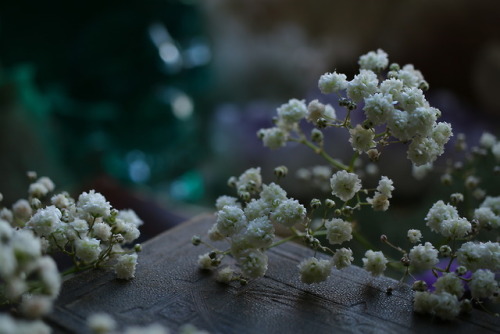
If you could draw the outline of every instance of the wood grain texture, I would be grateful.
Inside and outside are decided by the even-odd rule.
[[[300,282],[297,272],[297,265],[304,256],[311,256],[312,250],[289,242],[269,251],[269,269],[264,278],[249,282],[247,286],[218,284],[210,273],[198,270],[196,264],[198,256],[207,251],[203,246],[195,247],[190,242],[192,235],[205,233],[214,220],[213,216],[200,216],[156,237],[143,245],[143,251],[140,255],[135,279],[128,281],[115,280],[113,272],[95,271],[81,274],[65,281],[54,311],[48,320],[54,328],[55,333],[87,333],[85,319],[94,312],[106,312],[113,315],[121,326],[160,323],[167,326],[175,332],[182,324],[191,323],[212,333],[445,333],[498,333],[500,329],[500,320],[479,311],[451,322],[442,322],[414,314],[412,310],[412,294],[410,288],[386,277],[375,278],[356,266],[334,271],[329,279],[321,284],[309,285]],[[396,287],[391,295],[386,293],[387,287]]]

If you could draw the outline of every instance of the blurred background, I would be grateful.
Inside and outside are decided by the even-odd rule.
[[[429,101],[443,112],[442,120],[452,122],[455,133],[463,131],[472,142],[477,141],[483,129],[497,134],[500,117],[500,8],[497,1],[476,0],[407,1],[395,0],[364,1],[300,0],[90,0],[81,2],[54,0],[40,2],[24,0],[0,2],[0,188],[6,205],[26,196],[28,169],[52,177],[59,190],[67,190],[74,195],[92,188],[102,192],[116,208],[132,207],[146,221],[145,232],[148,237],[201,212],[211,212],[215,197],[231,192],[226,186],[226,179],[251,167],[261,166],[268,182],[274,166],[286,164],[293,175],[300,166],[320,164],[320,160],[305,149],[291,145],[280,151],[265,150],[255,135],[258,129],[270,126],[276,107],[292,98],[329,100],[317,90],[317,80],[321,74],[335,70],[346,73],[350,79],[357,72],[359,55],[380,47],[388,53],[391,62],[412,63],[421,70],[431,87],[427,94]],[[435,180],[417,181],[408,177],[412,166],[393,162],[405,160],[405,147],[400,147],[380,162],[380,169],[395,181],[397,193],[389,218],[375,215],[370,220],[408,220],[408,212],[397,207],[409,203],[423,210],[412,216],[421,223],[435,190]],[[290,193],[305,203],[311,194],[302,191],[302,183],[290,183]],[[353,152],[346,145],[331,145],[333,154],[343,157]]]

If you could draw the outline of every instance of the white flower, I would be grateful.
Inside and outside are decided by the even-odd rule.
[[[56,231],[62,224],[61,219],[62,215],[59,209],[52,205],[42,209],[39,209],[31,218],[27,223],[26,226],[34,230],[37,235],[47,237],[52,233]]]
[[[402,69],[398,71],[397,76],[397,78],[403,82],[405,86],[412,87],[418,87],[423,80],[424,82],[424,78],[422,74],[419,70],[416,70],[412,64],[408,64],[402,67]]]
[[[432,130],[431,136],[434,141],[441,147],[445,145],[449,140],[453,134],[451,124],[444,122],[439,122],[434,125],[434,126]]]
[[[239,195],[243,191],[254,192],[259,191],[262,185],[261,167],[255,168],[250,168],[240,175],[236,183],[236,187]]]
[[[20,219],[23,221],[27,221],[32,216],[33,212],[33,211],[28,201],[24,199],[20,199],[13,204],[12,209],[14,214],[16,218]]]
[[[453,205],[445,204],[441,199],[432,206],[427,215],[425,219],[426,220],[426,224],[432,231],[437,233],[441,233],[442,229],[442,225],[443,221],[453,219],[457,219],[459,218],[457,209]]]
[[[87,263],[91,263],[98,259],[101,251],[100,245],[100,241],[94,238],[85,237],[82,239],[76,239],[74,244],[75,248],[76,256],[80,258],[83,262]]]
[[[414,135],[409,130],[409,116],[407,112],[398,109],[394,109],[390,115],[388,115],[387,122],[387,126],[390,130],[392,135],[397,138],[401,140],[409,140]]]
[[[251,220],[264,216],[268,216],[273,206],[271,206],[273,202],[269,203],[264,200],[261,198],[259,199],[253,199],[248,203],[244,209],[244,213],[247,219],[247,220]],[[282,201],[276,201],[276,205],[280,205],[278,204]]]
[[[39,238],[35,236],[31,230],[22,229],[18,230],[14,230],[11,240],[11,246],[14,253],[18,262],[22,262],[32,260],[40,257],[41,253],[41,243]]]
[[[347,78],[345,74],[340,74],[336,72],[331,73],[326,73],[321,76],[318,83],[318,87],[323,94],[327,94],[337,92],[343,90],[347,88]]]
[[[470,232],[472,227],[470,222],[466,218],[457,217],[449,219],[442,221],[440,228],[440,232],[443,236],[455,239],[464,237]]]
[[[475,209],[473,218],[478,221],[479,225],[479,227],[484,228],[496,228],[500,227],[500,216],[496,215],[495,214],[489,207],[481,207],[476,209]]]
[[[57,265],[52,257],[48,256],[42,256],[36,260],[36,262],[34,265],[34,270],[37,270],[39,273],[41,282],[42,282],[44,287],[44,291],[50,296],[54,298],[58,296],[62,283],[61,276],[60,276]]]
[[[237,233],[243,229],[247,225],[247,221],[244,212],[239,208],[235,206],[226,206],[222,208],[223,209],[218,211],[216,220],[218,232],[225,236],[231,236]]]
[[[330,243],[331,244],[341,244],[352,239],[352,223],[337,218],[333,218],[325,223],[326,232],[326,236]]]
[[[45,184],[39,182],[35,182],[35,183],[30,184],[28,192],[30,196],[37,198],[39,198],[43,197],[48,194],[49,191],[45,185]]]
[[[492,271],[483,269],[479,269],[472,274],[471,280],[468,284],[473,298],[487,298],[492,297],[495,292],[498,292],[498,283],[495,278],[495,275]]]
[[[222,210],[223,207],[227,205],[228,206],[235,206],[241,208],[241,204],[238,203],[238,199],[236,197],[223,195],[217,198],[215,206],[217,210]]]
[[[12,223],[14,220],[14,216],[12,211],[7,208],[4,208],[0,209],[0,219],[1,219],[10,223]]]
[[[260,199],[266,203],[269,208],[274,208],[278,206],[281,202],[287,199],[287,194],[285,190],[280,186],[274,183],[270,183],[272,184],[262,186],[262,190],[260,193]]]
[[[347,201],[354,197],[354,196],[361,188],[361,181],[357,174],[351,173],[342,170],[332,175],[330,182],[332,190],[332,194],[338,197],[343,201]]]
[[[367,198],[367,202],[371,204],[373,209],[376,211],[385,211],[389,208],[390,204],[390,203],[387,196],[378,192],[375,192],[373,198]]]
[[[433,168],[433,164],[432,163],[428,163],[423,165],[417,166],[413,164],[412,165],[412,176],[417,180],[423,180],[432,169]]]
[[[374,139],[375,135],[374,131],[371,129],[366,129],[359,124],[356,127],[349,130],[350,136],[349,142],[352,144],[353,150],[357,150],[360,153],[365,152],[372,148],[376,146],[376,144],[373,139]]]
[[[435,288],[436,293],[446,292],[461,298],[464,292],[464,287],[461,279],[454,273],[444,273],[443,276],[439,277],[433,285]]]
[[[331,272],[332,266],[331,262],[327,260],[319,260],[314,257],[310,257],[300,262],[298,266],[301,280],[304,283],[309,284],[322,282],[326,280],[329,276]]]
[[[84,236],[87,231],[88,231],[89,227],[88,222],[82,219],[77,218],[71,222],[70,225],[70,226],[82,236]]]
[[[392,197],[392,192],[394,189],[393,182],[392,180],[385,176],[381,176],[378,185],[376,189],[378,191],[387,197],[390,198]]]
[[[436,316],[444,320],[450,320],[455,318],[460,312],[460,304],[458,300],[457,296],[446,292],[434,293],[430,293],[426,291],[416,291],[414,297],[414,308],[415,312],[422,313],[426,313],[431,315]]]
[[[393,99],[397,99],[399,98],[404,86],[403,82],[401,80],[394,78],[390,78],[381,82],[379,87],[380,91],[383,95],[390,95],[391,97],[391,104]]]
[[[287,199],[281,202],[275,210],[271,212],[270,218],[274,222],[282,224],[288,227],[291,227],[298,223],[302,223],[306,217],[307,212],[304,206],[296,200],[292,199]]]
[[[236,259],[241,268],[243,275],[248,278],[256,278],[263,277],[267,270],[268,262],[268,258],[266,254],[258,250],[251,249],[247,249],[239,253]]]
[[[430,137],[418,137],[420,136],[414,138],[408,148],[407,155],[408,159],[412,160],[412,163],[418,166],[423,165],[434,162],[437,158],[437,157],[443,153],[443,147],[438,144],[435,140]]]
[[[276,127],[271,127],[273,128],[260,129],[257,134],[259,138],[263,141],[263,145],[271,149],[277,149],[286,145],[289,136],[288,132],[280,128]]]
[[[30,318],[38,318],[50,313],[52,310],[53,299],[47,296],[31,294],[28,293],[23,295],[21,300],[20,307],[22,314]]]
[[[493,145],[491,149],[492,153],[498,162],[499,160],[500,162],[500,142],[497,142],[497,143]]]
[[[418,243],[422,237],[421,231],[417,229],[410,229],[409,231],[408,229],[407,236],[408,238],[411,243]]]
[[[206,253],[198,256],[198,265],[200,269],[210,270],[214,268],[213,260],[212,259],[209,254],[210,253]]]
[[[118,279],[124,279],[128,280],[135,277],[135,273],[137,262],[138,256],[136,252],[131,254],[124,254],[119,257],[114,267],[114,269]]]
[[[317,123],[319,119],[334,120],[336,117],[336,113],[334,108],[330,105],[325,105],[321,103],[317,100],[314,100],[309,103],[307,108],[308,112],[307,116],[307,120],[315,124]]]
[[[459,264],[464,266],[471,271],[475,271],[479,269],[488,269],[494,272],[500,271],[500,246],[498,242],[493,242],[489,241],[487,242],[466,242],[459,248],[456,255]]]
[[[106,223],[102,222],[98,222],[93,225],[92,230],[93,236],[103,241],[108,241],[112,234],[111,230],[111,226]]]
[[[408,256],[411,262],[412,266],[418,269],[425,270],[430,269],[439,262],[438,256],[438,252],[431,243],[427,242],[423,245],[417,245],[413,247],[410,251]]]
[[[485,207],[489,208],[493,211],[495,215],[500,215],[500,196],[495,197],[487,196],[486,198],[480,206],[481,208]]]
[[[77,206],[79,209],[93,217],[107,217],[110,215],[111,205],[106,201],[105,197],[101,194],[94,191],[96,190],[91,190],[88,192],[83,192],[79,197],[77,202]]]
[[[130,224],[136,227],[143,225],[143,221],[138,217],[134,210],[130,209],[126,209],[124,210],[120,210],[116,218],[124,221],[128,224]]]
[[[51,203],[60,209],[67,208],[74,204],[74,200],[66,193],[55,194],[51,199]]]
[[[481,146],[488,149],[488,148],[492,148],[497,142],[497,140],[496,136],[488,132],[483,132],[480,138],[480,140],[479,142]]]
[[[361,69],[371,70],[377,72],[383,70],[388,67],[389,62],[388,58],[388,54],[381,49],[379,49],[375,52],[371,51],[364,55],[360,56],[358,63]]]
[[[287,124],[291,124],[299,122],[303,118],[307,115],[307,107],[304,100],[290,99],[287,103],[280,106],[277,110],[278,117],[282,120]]]
[[[365,256],[362,260],[363,262],[363,268],[369,272],[374,276],[382,275],[386,268],[388,261],[385,257],[381,251],[367,250]]]
[[[418,88],[414,87],[404,87],[397,99],[400,107],[404,110],[410,114],[416,112],[417,108],[422,107],[429,107],[429,104],[425,98],[422,90]]]
[[[274,227],[269,218],[264,216],[255,219],[249,222],[247,228],[240,237],[245,240],[245,242],[252,246],[252,248],[264,248],[269,247],[272,243],[274,239]]]
[[[216,277],[216,281],[222,283],[226,283],[226,284],[232,281],[236,275],[234,269],[228,266],[226,266],[218,271]]]
[[[378,79],[376,74],[373,71],[361,69],[359,74],[356,75],[347,85],[347,96],[355,102],[359,102],[371,95],[377,92]]]
[[[130,243],[135,240],[140,236],[140,232],[138,228],[134,223],[117,218],[115,222],[113,233],[117,234],[121,234],[124,238],[123,242],[126,243]]]
[[[87,319],[87,325],[93,334],[109,334],[115,331],[117,326],[116,322],[113,317],[106,313],[95,313],[90,315]]]
[[[408,125],[411,132],[418,135],[423,136],[429,136],[435,128],[436,121],[440,114],[439,110],[435,108],[431,107],[417,107],[413,112],[409,113],[408,121]]]
[[[387,122],[389,116],[393,113],[394,109],[394,103],[391,95],[379,93],[376,93],[365,98],[365,104],[363,109],[368,120],[372,122],[374,126]]]
[[[350,266],[352,261],[354,260],[352,250],[347,248],[341,248],[336,250],[332,258],[332,262],[335,266],[339,270],[347,267]]]

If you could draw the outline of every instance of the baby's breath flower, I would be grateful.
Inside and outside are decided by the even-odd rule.
[[[432,231],[437,233],[441,233],[442,229],[442,223],[446,220],[455,219],[459,218],[457,209],[453,205],[445,204],[441,199],[432,206],[427,215],[425,219],[426,220],[426,224]]]
[[[498,242],[469,242],[463,243],[456,253],[458,262],[461,265],[472,271],[476,271],[479,269],[488,269],[494,272],[500,271],[500,246]]]
[[[216,281],[222,283],[229,283],[233,280],[236,275],[234,269],[228,266],[226,266],[218,271],[216,277]]]
[[[378,276],[382,275],[386,268],[386,265],[388,262],[383,253],[380,251],[367,250],[365,256],[362,260],[363,262],[363,268],[369,272],[374,276]]]
[[[478,223],[480,228],[496,228],[500,227],[500,216],[496,215],[495,214],[489,207],[481,207],[476,209],[475,209],[474,213],[473,218],[476,219]]]
[[[275,208],[281,202],[287,199],[287,194],[285,190],[280,186],[276,184],[274,182],[266,186],[265,183],[262,187],[262,191],[260,193],[260,198],[271,208]]]
[[[244,212],[239,207],[235,206],[223,206],[222,210],[218,210],[216,223],[218,232],[225,236],[229,236],[233,235],[237,233],[241,230],[247,225],[247,221]]]
[[[48,207],[38,210],[31,218],[27,223],[26,226],[34,230],[37,235],[47,237],[58,229],[62,223],[61,220],[62,215],[60,210],[54,206],[48,206]]]
[[[407,233],[407,237],[410,242],[415,244],[416,243],[420,242],[420,240],[422,237],[421,231],[417,229],[409,229]]]
[[[326,236],[330,243],[331,244],[341,244],[352,239],[352,223],[336,218],[332,218],[334,219],[328,220],[325,224],[326,232]]]
[[[244,239],[246,243],[252,246],[252,248],[264,248],[269,247],[272,243],[274,239],[274,227],[268,217],[264,216],[255,219],[249,222],[247,227],[245,231],[241,234],[240,238]]]
[[[468,284],[473,298],[487,298],[492,297],[493,293],[498,292],[498,283],[495,278],[495,274],[491,271],[486,269],[479,269],[472,274],[471,280]]]
[[[292,199],[287,199],[280,202],[277,208],[271,213],[270,217],[273,222],[279,223],[291,228],[294,224],[302,223],[306,217],[307,212],[304,206],[296,200]]]
[[[20,309],[23,315],[30,318],[34,319],[35,318],[39,318],[47,314],[49,314],[52,310],[53,299],[51,297],[42,295],[35,295],[27,293],[22,296],[20,305]]]
[[[269,203],[265,201],[261,198],[257,199],[253,199],[246,205],[244,209],[244,213],[247,219],[248,220],[252,220],[264,216],[268,216],[272,209],[278,206],[281,202],[281,200],[277,200]]]
[[[420,313],[426,313],[431,315],[436,316],[444,320],[450,320],[455,318],[460,312],[460,304],[457,297],[454,295],[446,292],[436,293],[432,293],[425,291],[416,291],[414,297],[414,308],[415,312]]]
[[[397,78],[403,82],[405,86],[410,87],[418,87],[423,80],[424,82],[424,78],[422,74],[419,70],[416,70],[412,64],[408,64],[403,66],[403,68],[399,70],[397,74]]]
[[[331,272],[332,266],[331,262],[324,259],[320,260],[314,257],[309,258],[305,259],[298,265],[300,276],[302,282],[308,284],[317,283],[325,281],[329,276]]]
[[[95,313],[90,315],[87,319],[87,326],[89,327],[93,334],[109,334],[115,331],[117,326],[116,322],[113,317],[106,313]]]
[[[376,146],[376,144],[373,139],[375,135],[374,131],[371,129],[366,129],[359,124],[354,128],[349,130],[350,136],[349,142],[352,144],[353,150],[357,150],[359,153],[366,152],[370,149]]]
[[[302,119],[307,115],[307,107],[304,100],[290,99],[287,103],[282,105],[277,109],[278,117],[282,120],[287,124],[291,124],[299,122]]]
[[[439,277],[433,285],[435,288],[436,293],[446,292],[461,298],[464,292],[464,287],[460,278],[454,273],[444,273],[443,276]]]
[[[430,269],[439,262],[438,256],[438,252],[430,242],[427,242],[423,245],[417,245],[413,247],[410,251],[408,256],[411,262],[411,265],[417,269],[424,270]]]
[[[432,130],[431,136],[434,141],[440,146],[443,147],[449,140],[453,134],[451,124],[444,122],[439,122],[434,125],[434,126]]]
[[[112,233],[111,230],[111,226],[103,222],[98,222],[93,225],[92,230],[93,236],[103,241],[108,241],[110,238]]]
[[[334,120],[336,117],[336,113],[334,108],[330,105],[325,105],[321,103],[317,100],[314,100],[309,103],[307,108],[308,112],[307,116],[307,120],[312,123],[317,124],[319,119]]]
[[[371,51],[366,54],[362,55],[359,59],[358,63],[361,69],[371,70],[377,72],[386,69],[389,63],[388,54],[381,49],[379,49],[375,52]]]
[[[14,220],[14,215],[12,211],[7,208],[4,208],[0,209],[0,219],[1,219],[7,222],[12,223]]]
[[[263,141],[263,145],[271,149],[277,149],[286,145],[289,136],[288,132],[280,128],[276,127],[271,127],[273,128],[261,129],[257,133],[259,138]]]
[[[83,192],[79,197],[77,203],[77,208],[81,210],[92,217],[106,217],[110,216],[111,206],[102,194],[94,192],[96,190],[91,190],[88,192]]]
[[[357,175],[353,173],[349,173],[343,170],[342,170],[332,175],[330,182],[332,190],[332,194],[338,197],[342,200],[347,201],[354,197],[354,196],[361,188],[361,181]]]
[[[491,148],[497,143],[497,139],[496,136],[488,132],[483,132],[480,138],[480,140],[479,142],[482,147],[487,148]]]
[[[354,79],[348,82],[346,92],[347,92],[347,96],[355,102],[359,102],[373,94],[377,93],[378,80],[377,75],[373,71],[369,70],[361,69],[359,73],[354,78]]]
[[[485,207],[489,208],[493,211],[495,215],[500,215],[500,196],[495,197],[487,196],[480,206],[481,208]]]
[[[210,253],[206,253],[198,256],[198,265],[200,269],[209,270],[214,269],[213,260],[210,256]]]
[[[136,269],[138,255],[135,253],[130,254],[124,254],[119,257],[114,267],[114,269],[118,279],[124,279],[128,280],[134,278]]]
[[[336,250],[332,258],[332,262],[336,268],[340,270],[341,269],[345,268],[351,265],[351,262],[354,260],[352,250],[348,248],[341,248]]]
[[[15,217],[22,220],[23,221],[27,221],[32,216],[33,212],[33,211],[28,201],[24,199],[20,199],[13,204],[12,209]]]
[[[376,191],[373,197],[374,198],[367,198],[367,202],[371,204],[373,209],[376,211],[386,211],[389,207],[390,203],[387,196]]]
[[[242,272],[245,277],[253,279],[256,278],[263,277],[267,270],[268,262],[268,258],[266,254],[258,250],[251,249],[247,249],[239,253],[236,259],[241,268]]]
[[[367,118],[374,126],[387,122],[389,115],[393,114],[394,108],[394,103],[391,95],[388,94],[376,93],[365,98],[365,104],[363,109]]]
[[[97,260],[99,256],[101,251],[100,246],[100,242],[98,239],[85,237],[83,239],[79,239],[75,240],[75,250],[76,256],[86,263],[91,263]]]
[[[436,141],[430,137],[415,137],[410,144],[407,152],[407,156],[414,164],[418,166],[434,162],[438,156],[442,154],[443,150],[442,146],[438,145]]]
[[[318,83],[318,87],[323,94],[327,94],[337,92],[343,90],[347,88],[347,78],[345,74],[340,74],[336,72],[331,73],[326,73],[321,76]]]

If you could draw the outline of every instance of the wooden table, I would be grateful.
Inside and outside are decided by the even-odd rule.
[[[87,333],[85,322],[87,317],[94,312],[106,312],[113,315],[121,326],[132,325],[145,325],[155,322],[168,326],[174,334],[181,325],[189,323],[213,333],[406,333],[500,333],[500,320],[483,312],[474,310],[471,315],[449,322],[436,321],[428,317],[415,314],[412,310],[412,294],[410,288],[386,277],[375,278],[356,266],[333,272],[330,278],[321,284],[309,285],[300,282],[297,272],[297,265],[304,256],[310,256],[312,251],[297,244],[287,243],[269,251],[269,269],[264,278],[250,282],[245,287],[239,284],[225,285],[215,282],[211,274],[198,270],[196,264],[198,256],[208,250],[204,246],[194,247],[190,241],[193,234],[204,235],[215,219],[211,216],[201,216],[180,225],[146,242],[140,255],[135,279],[128,281],[115,280],[113,272],[95,271],[80,274],[66,281],[49,321],[56,333]],[[396,287],[391,295],[386,293],[387,287]]]

